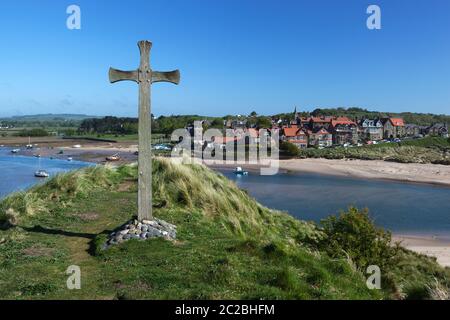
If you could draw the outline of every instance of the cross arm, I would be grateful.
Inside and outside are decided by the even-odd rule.
[[[168,72],[163,72],[153,71],[152,74],[152,83],[159,82],[170,82],[178,85],[180,80],[180,74],[179,70],[176,70]]]
[[[124,81],[126,80],[138,82],[138,70],[130,71],[124,71],[112,68],[110,68],[109,71],[109,80],[112,84],[113,83],[120,81]]]

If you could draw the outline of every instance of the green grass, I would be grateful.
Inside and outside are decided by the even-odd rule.
[[[367,289],[363,272],[359,270],[346,258],[331,258],[316,245],[326,236],[316,225],[295,219],[285,213],[269,210],[258,203],[224,177],[203,166],[177,164],[165,159],[154,160],[153,171],[154,215],[178,226],[177,240],[173,242],[158,239],[147,241],[130,241],[102,252],[100,247],[109,232],[133,217],[136,211],[136,166],[125,166],[115,169],[104,167],[90,168],[56,177],[44,185],[33,188],[27,192],[11,196],[0,203],[0,220],[9,219],[13,210],[16,226],[0,228],[0,298],[5,299],[291,299],[377,299],[401,297],[426,292],[436,278],[440,286],[445,286],[448,273],[431,259],[416,255],[408,251],[402,251],[390,284],[380,291]],[[67,290],[65,270],[71,265],[78,265],[81,269],[81,290]]]
[[[342,147],[319,149],[312,149],[301,150],[300,157],[338,159],[348,158],[350,159],[373,160],[381,160],[408,163],[429,163],[450,165],[450,139],[435,137],[427,137],[422,139],[410,140],[406,140],[399,143],[385,143],[374,145],[366,145],[359,147],[346,148]]]

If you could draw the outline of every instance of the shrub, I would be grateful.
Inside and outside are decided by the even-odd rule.
[[[280,151],[286,155],[288,156],[295,157],[300,155],[300,149],[295,145],[291,143],[286,141],[282,141],[280,144]]]
[[[393,247],[391,244],[391,234],[384,230],[375,226],[368,214],[368,210],[359,210],[351,206],[347,212],[342,212],[339,217],[332,216],[322,221],[323,230],[327,237],[321,241],[320,246],[332,257],[338,258],[347,257],[351,259],[358,269],[364,270],[368,265],[378,265],[381,269],[390,267],[398,250],[397,246]]]

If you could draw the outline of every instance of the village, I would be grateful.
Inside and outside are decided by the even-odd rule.
[[[208,148],[212,148],[217,145],[225,149],[227,143],[232,143],[246,139],[245,144],[255,144],[260,142],[260,130],[264,128],[264,134],[269,134],[275,130],[278,130],[280,142],[289,142],[300,149],[313,148],[325,148],[337,146],[350,147],[392,142],[400,142],[405,139],[417,139],[429,136],[449,137],[448,123],[437,123],[427,126],[405,123],[404,119],[397,117],[361,118],[361,119],[344,116],[303,116],[295,109],[293,113],[293,120],[288,120],[273,116],[265,125],[251,124],[245,117],[238,115],[235,119],[224,120],[224,127],[227,131],[227,136],[215,136],[208,141],[202,137],[202,130],[210,125],[210,120],[197,121],[186,128],[193,138],[194,144],[202,144]]]

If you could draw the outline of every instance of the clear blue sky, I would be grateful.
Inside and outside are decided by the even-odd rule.
[[[319,107],[358,106],[374,110],[429,112],[450,114],[450,1],[446,0],[327,0],[293,1],[243,0],[111,1],[89,0],[4,1],[0,3],[1,74],[0,79],[0,116],[43,113],[80,113],[104,115],[135,116],[137,112],[137,86],[133,82],[109,84],[107,76],[108,68],[135,69],[139,62],[138,40],[147,39],[153,42],[152,65],[155,70],[180,69],[182,77],[180,86],[158,83],[153,86],[153,114],[202,114],[207,115],[246,114],[254,110],[261,114],[293,111],[294,104],[303,111]],[[382,29],[374,32],[366,28],[366,8],[371,4],[378,4],[382,11]],[[71,3],[81,6],[82,30],[67,30],[66,25],[66,9]]]

